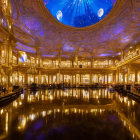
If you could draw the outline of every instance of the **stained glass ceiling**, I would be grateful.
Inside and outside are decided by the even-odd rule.
[[[98,22],[104,18],[111,10],[112,9],[114,4],[115,4],[116,0],[43,0],[45,4],[45,5],[53,16],[59,21],[64,24],[69,26],[78,27],[84,27],[89,26]]]

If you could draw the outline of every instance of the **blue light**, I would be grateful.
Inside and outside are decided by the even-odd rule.
[[[19,62],[23,63],[27,61],[27,56],[25,52],[19,51],[19,56],[20,54],[19,61]]]
[[[111,56],[113,54],[103,53],[99,55],[97,55],[103,57],[107,56]]]
[[[42,55],[42,57],[55,57],[55,55]]]
[[[19,42],[17,42],[17,44],[16,48],[22,51],[28,52],[31,53],[36,53],[36,50],[34,48],[30,47],[27,46]]]
[[[104,18],[111,10],[112,9],[114,4],[115,4],[116,0],[44,0],[45,5],[53,16],[59,21],[66,25],[72,26],[75,27],[82,27],[89,26],[98,22]]]
[[[70,52],[75,51],[75,48],[72,46],[70,46],[66,44],[62,47],[62,50],[65,52]]]
[[[58,20],[61,21],[63,16],[63,14],[61,10],[59,10],[56,14]]]

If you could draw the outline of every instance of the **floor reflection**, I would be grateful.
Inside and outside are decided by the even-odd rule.
[[[76,139],[105,139],[103,138],[112,139],[140,139],[140,122],[139,118],[140,114],[140,110],[139,103],[125,96],[123,96],[115,92],[111,93],[106,89],[93,90],[75,89],[71,89],[67,90],[55,90],[37,91],[36,93],[32,93],[29,91],[27,91],[23,94],[16,100],[4,107],[0,108],[0,139],[17,139],[55,139],[54,135],[58,135],[58,139]]]

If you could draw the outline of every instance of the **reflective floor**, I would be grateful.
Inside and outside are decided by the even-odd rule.
[[[70,89],[68,90],[54,90],[38,91],[35,93],[31,93],[30,91],[26,91],[17,99],[4,107],[0,107],[0,139],[4,139],[33,140],[71,140],[91,140],[95,139],[102,140],[121,140],[140,139],[140,105],[134,100],[122,95],[115,92],[111,93],[106,89],[93,90],[91,89],[86,90],[82,89]]]

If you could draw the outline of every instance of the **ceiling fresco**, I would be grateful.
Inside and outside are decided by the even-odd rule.
[[[64,24],[75,27],[82,27],[89,26],[98,22],[104,18],[111,10],[112,9],[115,2],[115,0],[114,1],[108,0],[43,0],[46,6],[50,12],[56,19]]]
[[[80,57],[103,57],[107,56],[112,57],[119,55],[122,49],[134,44],[134,45],[140,42],[140,0],[117,0],[116,4],[115,1],[105,0],[109,3],[111,2],[114,6],[110,13],[99,22],[90,26],[80,28],[72,27],[73,25],[68,26],[58,21],[45,6],[51,1],[35,0],[13,0],[13,10],[14,34],[18,41],[16,48],[24,50],[24,46],[32,48],[29,52],[33,51],[33,54],[37,53],[43,57],[58,57],[61,53],[61,56],[66,58],[73,57],[77,55]],[[57,1],[61,3],[61,0]],[[27,49],[25,47],[25,52]]]

